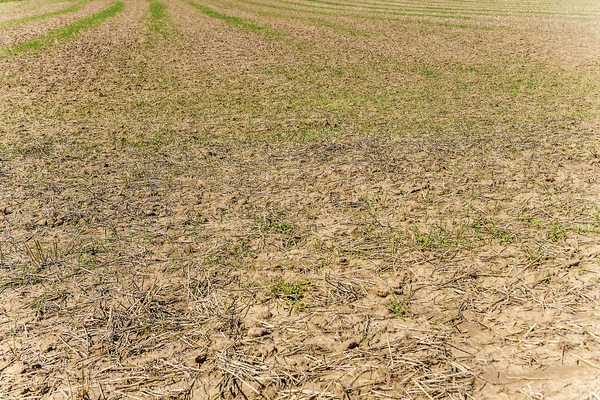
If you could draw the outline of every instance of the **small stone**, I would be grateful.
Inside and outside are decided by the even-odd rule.
[[[204,353],[197,356],[196,356],[194,360],[196,364],[202,364],[207,361],[208,356],[206,355],[208,354]]]
[[[258,318],[262,320],[267,320],[273,317],[273,315],[271,311],[264,311],[258,315]]]
[[[359,343],[354,339],[350,339],[344,342],[344,348],[348,349],[349,350],[357,348],[359,345]]]
[[[264,328],[257,327],[253,328],[250,328],[248,332],[248,336],[253,337],[260,337],[268,335],[270,333],[268,329]]]

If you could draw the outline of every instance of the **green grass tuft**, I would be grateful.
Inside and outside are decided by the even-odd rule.
[[[293,300],[297,300],[302,298],[305,292],[312,287],[312,283],[307,280],[302,280],[294,282],[282,280],[275,285],[271,288],[272,293],[277,297],[285,298]]]

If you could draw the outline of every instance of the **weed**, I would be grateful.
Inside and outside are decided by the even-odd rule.
[[[427,248],[432,247],[434,243],[434,239],[430,233],[426,234],[422,234],[418,232],[416,232],[415,237],[416,242],[419,246]]]
[[[420,73],[424,76],[428,78],[435,78],[439,76],[439,73],[436,71],[428,67],[425,66],[420,68]]]
[[[95,269],[96,265],[96,257],[93,255],[89,253],[84,252],[79,255],[77,260],[77,264],[79,268],[82,268]]]
[[[238,264],[242,263],[245,260],[250,257],[255,257],[255,252],[251,245],[245,240],[240,240],[242,241],[237,241],[230,246],[230,253]]]
[[[291,222],[286,220],[279,216],[270,216],[264,215],[255,219],[256,226],[261,232],[279,235],[285,247],[290,247],[297,244],[296,225]]]
[[[264,217],[263,222],[264,220],[264,225],[267,230],[272,232],[279,233],[287,235],[293,233],[296,228],[294,224],[291,222],[281,220],[278,218],[272,218]]]
[[[558,223],[553,223],[551,227],[551,231],[548,234],[548,239],[553,242],[556,242],[561,241],[565,239],[567,235],[567,230],[562,224]]]
[[[547,257],[547,253],[545,247],[541,244],[537,244],[539,245],[531,245],[525,246],[524,252],[526,256],[527,259],[531,262],[539,262],[546,258]]]
[[[499,239],[501,245],[510,244],[513,240],[513,234],[507,229],[503,227],[500,227],[495,224],[493,224],[492,229],[492,233],[494,238]]]
[[[285,300],[289,302],[296,303],[303,299],[306,292],[312,288],[313,286],[312,282],[308,280],[290,281],[285,280],[281,280],[270,288],[271,295],[277,298]]]
[[[543,221],[533,218],[529,218],[528,221],[529,222],[536,228],[542,228],[544,224]]]
[[[410,305],[403,301],[398,300],[397,298],[393,297],[388,302],[386,305],[387,309],[398,317],[404,319],[411,315],[410,309]]]

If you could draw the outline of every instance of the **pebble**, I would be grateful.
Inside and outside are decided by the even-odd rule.
[[[260,337],[268,335],[270,333],[268,329],[264,328],[257,327],[253,328],[250,328],[248,331],[248,336],[253,337]]]
[[[194,360],[196,364],[202,364],[205,362],[206,362],[208,357],[206,353],[204,353],[197,356],[196,356]]]
[[[271,311],[265,311],[261,313],[258,316],[259,319],[265,320],[269,319],[273,317],[273,315]]]

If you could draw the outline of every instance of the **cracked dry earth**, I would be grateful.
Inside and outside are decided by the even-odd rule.
[[[91,0],[79,9],[0,27],[0,252],[0,399],[596,399],[600,394],[600,119],[600,5],[594,1],[519,1],[259,0],[123,0],[123,10],[63,36],[60,31],[117,3]],[[63,10],[77,3],[34,0],[0,3],[0,22]],[[52,37],[38,50],[20,46],[37,37]]]

